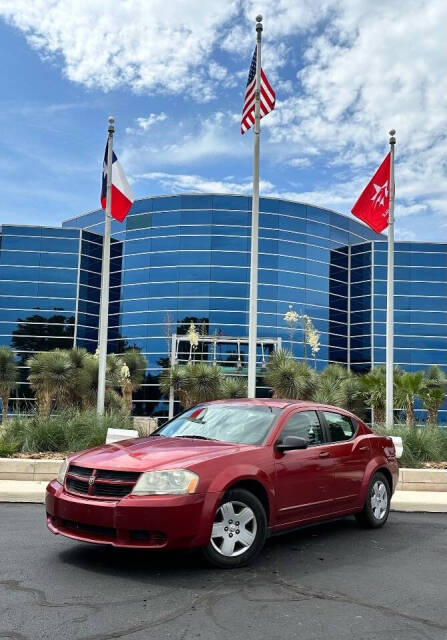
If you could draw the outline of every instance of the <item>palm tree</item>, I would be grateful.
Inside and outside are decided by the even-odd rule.
[[[444,402],[446,397],[447,385],[447,376],[440,367],[436,365],[432,365],[424,374],[424,387],[419,395],[423,406],[427,411],[427,421],[430,426],[436,426],[438,423],[438,416],[439,410]]]
[[[121,389],[125,407],[129,416],[132,409],[132,399],[133,393],[139,389],[144,379],[145,371],[147,364],[146,359],[138,349],[130,349],[119,356],[122,362],[121,373]]]
[[[14,352],[8,346],[0,346],[0,396],[2,400],[2,424],[4,425],[7,419],[10,394],[11,390],[15,388],[18,377],[18,367],[15,358]]]
[[[278,350],[272,354],[268,363],[265,378],[267,385],[271,387],[273,391],[273,397],[277,398],[298,399],[306,400],[311,398],[315,388],[316,380],[316,376],[315,372],[307,363],[295,360],[289,352],[285,350]]]
[[[30,384],[36,395],[37,412],[42,416],[49,418],[52,407],[55,402],[61,402],[67,394],[69,389],[71,378],[72,368],[70,359],[66,351],[56,349],[52,351],[37,353],[26,362],[30,369],[29,380]]]
[[[382,367],[375,367],[360,377],[359,381],[360,385],[360,392],[367,407],[370,407],[373,411],[373,422],[378,423],[385,423],[386,380],[385,369]]]
[[[395,404],[400,407],[404,408],[406,412],[406,421],[408,426],[414,426],[415,422],[414,405],[416,398],[422,395],[425,386],[424,381],[424,375],[422,371],[416,372],[405,372],[395,378]]]

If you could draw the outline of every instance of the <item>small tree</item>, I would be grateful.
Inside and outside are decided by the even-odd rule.
[[[414,426],[415,422],[414,404],[417,397],[419,397],[423,392],[425,387],[424,382],[424,373],[420,371],[418,372],[405,372],[395,378],[395,404],[400,407],[404,408],[406,412],[406,421],[408,426]]]
[[[122,362],[121,371],[121,390],[126,410],[129,416],[131,414],[133,397],[133,393],[139,389],[144,379],[145,370],[147,365],[146,359],[138,349],[130,349],[119,356]]]
[[[29,380],[31,386],[36,395],[37,412],[44,417],[49,417],[54,403],[61,402],[68,392],[71,379],[72,368],[70,359],[66,351],[56,349],[52,351],[39,353],[30,358],[27,363],[30,369]]]
[[[0,396],[2,400],[2,424],[4,425],[7,419],[8,413],[8,407],[11,390],[15,388],[18,378],[18,367],[16,361],[14,352],[8,347],[4,346],[0,346]]]

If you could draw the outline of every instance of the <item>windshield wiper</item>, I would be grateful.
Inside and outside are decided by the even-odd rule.
[[[182,435],[176,436],[174,437],[183,438],[199,439],[204,440],[214,440],[214,439],[206,437],[202,435],[190,434],[192,435]]]

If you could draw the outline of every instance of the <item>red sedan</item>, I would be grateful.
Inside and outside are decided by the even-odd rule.
[[[265,399],[249,400],[243,399],[204,403],[179,415],[149,437],[106,445],[71,455],[61,467],[58,478],[48,484],[46,498],[47,524],[51,532],[79,540],[122,547],[156,549],[201,548],[208,561],[219,567],[237,567],[252,561],[261,550],[267,537],[302,525],[351,514],[362,524],[372,528],[383,526],[388,518],[391,497],[398,481],[398,467],[392,438],[376,435],[358,418],[343,409],[307,402]]]

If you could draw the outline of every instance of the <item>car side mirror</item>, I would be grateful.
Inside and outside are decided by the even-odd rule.
[[[306,439],[300,437],[294,436],[287,436],[283,442],[277,442],[275,447],[278,452],[284,453],[291,450],[305,449],[308,447],[308,443]]]

